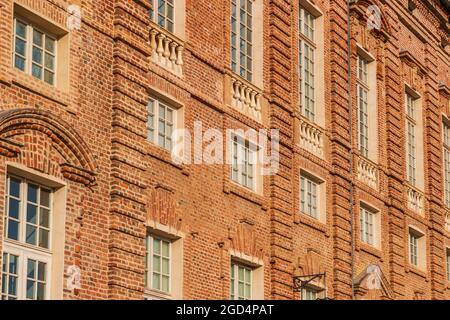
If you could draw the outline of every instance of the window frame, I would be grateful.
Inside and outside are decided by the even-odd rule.
[[[180,108],[175,106],[171,103],[165,101],[153,96],[150,96],[147,103],[147,121],[146,125],[147,133],[147,141],[167,151],[171,152],[174,146],[173,135],[178,126],[179,116],[179,112]],[[160,120],[164,121],[165,128],[164,137],[164,145],[161,145],[159,140],[160,136]],[[172,121],[168,126],[167,111],[170,110],[172,114]],[[165,118],[160,118],[160,105],[165,109]],[[170,138],[167,134],[167,128],[169,127],[171,128],[171,135]],[[150,111],[151,104],[153,108],[153,112]],[[167,147],[168,143],[170,143],[170,147]],[[151,131],[153,134],[149,135]],[[152,137],[150,140],[150,136]]]
[[[253,282],[254,274],[253,276],[254,269],[244,264],[235,261],[231,261],[230,268],[230,300],[235,301],[247,301],[252,300],[253,296],[253,286],[254,286]],[[239,294],[239,283],[241,282],[239,279],[239,269],[244,269],[244,278],[243,282],[244,286],[244,296],[242,300]],[[246,282],[246,271],[249,271],[250,275],[250,280]],[[249,293],[249,297],[245,297],[248,284],[250,286]]]
[[[51,278],[52,266],[52,255],[49,253],[47,253],[31,250],[29,248],[21,246],[20,245],[6,242],[2,254],[2,258],[4,253],[11,255],[17,256],[19,264],[18,266],[17,289],[17,300],[37,300],[35,299],[28,299],[26,295],[26,289],[28,277],[28,272],[27,268],[28,264],[28,260],[34,260],[38,262],[42,262],[46,264],[45,277],[46,281],[45,292],[45,296],[43,300],[49,300],[51,295],[52,277]],[[3,298],[3,293],[0,294]],[[3,276],[3,269],[1,273]],[[2,288],[4,285],[2,281]]]
[[[305,215],[317,220],[320,221],[321,212],[321,186],[323,181],[304,172],[300,172],[300,212]],[[312,192],[307,190],[308,182],[315,190],[315,196],[313,193],[309,198],[309,193]],[[307,200],[310,199],[308,198],[315,199],[315,206],[311,203],[310,205]],[[309,210],[304,210],[304,208],[308,208]],[[307,188],[304,188],[304,183],[306,184],[305,187]],[[311,211],[313,208],[315,211]]]
[[[151,7],[149,11],[150,19],[156,24],[160,27],[169,32],[173,34],[177,31],[176,28],[176,21],[177,17],[176,10],[176,4],[178,0],[149,0],[151,5]],[[159,10],[159,6],[157,5],[159,1],[164,1],[164,8],[165,12],[163,18],[164,16],[164,25],[161,25],[159,21],[160,14]],[[168,16],[168,6],[172,6],[172,15],[171,20]],[[167,22],[172,22],[172,28],[168,28]],[[170,2],[172,2],[172,5],[170,5]]]
[[[258,180],[258,170],[257,166],[258,162],[258,148],[256,144],[236,134],[231,134],[231,148],[230,152],[231,168],[231,180],[235,183],[251,191],[256,192]],[[247,183],[244,183],[242,180],[244,175],[246,177]],[[245,163],[245,156],[248,150],[248,159]],[[242,166],[245,166],[246,170],[245,175]],[[249,185],[249,175],[252,181]],[[248,170],[251,165],[252,170]],[[249,162],[253,160],[253,163]]]
[[[3,237],[7,243],[15,243],[23,247],[27,247],[31,250],[47,253],[51,253],[53,249],[53,235],[54,209],[54,188],[48,187],[31,179],[24,178],[17,175],[8,173],[7,175],[5,191],[5,204],[4,227]],[[43,207],[49,210],[49,227],[44,227],[49,230],[48,239],[48,248],[42,247],[38,245],[39,239],[39,233],[36,233],[36,245],[30,244],[26,242],[26,232],[27,218],[28,190],[27,186],[31,184],[39,187],[39,195],[41,188],[49,191],[49,207]],[[16,180],[20,180],[19,226],[18,235],[18,240],[8,238],[9,218],[9,198],[12,196],[9,194],[10,182],[11,177]],[[41,206],[40,201],[37,202],[36,219],[40,221],[40,210]],[[40,228],[41,224],[36,224],[38,230]]]
[[[377,226],[377,221],[379,212],[361,203],[359,212],[360,218],[360,241],[371,246],[377,246],[377,232],[376,234]]]
[[[56,87],[58,82],[58,38],[49,32],[45,31],[41,28],[27,19],[17,15],[14,15],[13,19],[12,48],[12,68],[31,76],[35,79],[43,82],[51,86]],[[33,35],[34,31],[36,31],[42,34],[42,47],[39,47],[42,52],[42,65],[33,61],[33,47],[35,47]],[[25,40],[25,55],[19,54],[16,51],[16,37],[18,37],[16,31],[17,21],[25,26],[25,39],[19,36],[23,42]],[[53,70],[47,68],[45,64],[46,54],[52,55],[54,60],[53,62],[54,66]],[[25,69],[23,70],[17,67],[15,62],[16,55],[20,55],[23,60],[24,58]],[[51,52],[46,49],[46,45],[47,37],[54,41],[54,52]],[[32,69],[33,64],[38,65],[41,69],[41,77],[39,78],[33,74]],[[53,81],[51,84],[45,80],[45,71],[50,72],[53,76]]]
[[[301,298],[301,300],[306,301],[313,301],[318,300],[318,297],[319,291],[313,288],[309,287],[306,287],[302,289]],[[312,299],[310,298],[313,297]]]
[[[168,297],[172,296],[173,292],[172,284],[173,280],[172,268],[173,256],[173,240],[151,233],[146,235],[146,251],[145,262],[146,262],[144,279],[145,277],[145,287],[146,291],[152,292],[163,295]],[[170,290],[166,291],[162,290],[162,282],[160,282],[160,289],[153,288],[153,278],[154,272],[153,270],[154,254],[153,250],[154,240],[158,240],[162,243],[165,242],[169,244],[169,255],[168,259],[169,267],[169,274],[167,275],[169,279],[168,288]],[[163,274],[162,270],[158,273],[161,280],[163,275]],[[162,262],[163,257],[161,252],[160,258]],[[152,297],[153,300],[156,297]]]
[[[416,129],[417,125],[416,114],[416,103],[417,99],[413,96],[407,92],[405,93],[406,109],[407,143],[406,151],[407,149],[407,155],[406,159],[407,163],[407,180],[412,186],[416,186],[417,182],[417,140]]]
[[[316,35],[316,23],[317,17],[314,15],[300,4],[299,9],[299,56],[300,88],[300,113],[310,121],[315,122],[316,120],[316,85],[315,83],[317,75],[315,70],[316,66],[316,55],[317,45],[315,41]],[[308,28],[309,32],[305,32],[306,21],[309,19],[312,23]],[[306,84],[312,92],[312,97],[306,94]],[[307,83],[306,78],[308,72],[308,78],[312,78],[311,83]],[[306,52],[310,53],[307,56]],[[307,65],[310,68],[306,68]]]
[[[27,272],[28,259],[46,263],[45,280],[46,285],[44,300],[50,299],[52,282],[53,236],[54,231],[53,227],[54,221],[54,197],[55,189],[16,174],[8,173],[6,178],[5,195],[4,231],[2,236],[4,240],[4,246],[2,254],[14,255],[18,257],[17,289],[17,299],[22,300],[28,300],[26,296]],[[28,185],[31,184],[38,187],[37,203],[32,203],[37,206],[36,211],[36,219],[39,223],[41,203],[40,198],[41,189],[49,191],[49,207],[44,207],[49,210],[49,217],[48,231],[48,248],[39,246],[39,233],[40,223],[36,224],[36,245],[26,243],[27,212],[28,198]],[[19,201],[19,213],[18,240],[8,238],[9,212],[9,198],[12,197]],[[10,194],[10,180],[12,179],[20,181],[19,190],[20,194],[18,198]],[[0,273],[3,275],[3,268]],[[0,295],[3,299],[3,295],[1,292]],[[5,284],[2,283],[2,289]]]
[[[444,201],[447,207],[450,208],[450,121],[444,117],[442,126],[443,130],[443,159],[444,163],[443,167],[444,171]]]
[[[358,149],[361,155],[365,157],[365,158],[369,158],[369,140],[370,136],[369,119],[369,103],[370,87],[368,82],[369,78],[369,64],[372,62],[361,55],[363,54],[358,53],[357,58],[357,71],[356,84],[357,96],[356,94],[357,102],[357,121]],[[360,66],[363,61],[363,68]]]
[[[256,40],[255,31],[255,6],[252,0],[231,0],[230,25],[230,66],[232,71],[247,81],[252,82],[255,80],[255,38]],[[244,12],[247,20],[246,23],[242,23],[241,16],[242,2],[245,2],[245,7]],[[245,47],[244,54],[241,50],[241,41],[245,42]],[[241,29],[244,28],[246,34],[244,39],[242,36]],[[242,58],[244,55],[244,67],[242,64]],[[249,4],[251,5],[251,10],[246,6]],[[252,21],[249,24],[248,20]]]
[[[420,250],[419,245],[419,241],[421,237],[415,232],[411,230],[409,232],[409,263],[415,267],[419,267],[419,252]]]

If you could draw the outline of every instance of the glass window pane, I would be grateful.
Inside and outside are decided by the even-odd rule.
[[[38,283],[37,286],[37,300],[44,300],[45,298],[45,284],[43,283]]]
[[[244,297],[245,293],[245,288],[244,283],[240,282],[238,284],[238,295],[240,299]]]
[[[239,267],[238,272],[238,280],[240,281],[244,281],[245,274],[244,269],[245,268]]]
[[[9,277],[8,290],[8,294],[13,296],[17,296],[17,277],[11,276]]]
[[[50,191],[45,189],[41,189],[41,196],[40,201],[41,199],[41,205],[45,206],[46,207],[50,207]]]
[[[16,68],[22,71],[25,71],[25,59],[22,58],[18,56],[15,56],[14,63],[15,68]]]
[[[31,279],[35,279],[36,277],[36,261],[31,259],[28,259],[27,264],[27,277]]]
[[[37,206],[34,205],[29,203],[27,205],[27,222],[34,224],[37,224]]]
[[[152,281],[152,288],[158,290],[161,288],[160,280],[160,276],[157,274],[153,274]]]
[[[170,245],[171,244],[165,241],[163,242],[162,243],[162,255],[165,257],[169,257]]]
[[[8,261],[7,263],[8,255],[5,253],[3,253],[2,260],[2,272],[5,273],[7,271],[6,268]]]
[[[42,47],[43,45],[43,34],[36,30],[33,30],[33,44],[38,45],[36,46]]]
[[[34,293],[35,291],[35,282],[30,280],[27,280],[26,294],[26,298],[29,299],[34,299],[35,295]]]
[[[39,246],[43,248],[49,248],[49,231],[41,228],[39,230]]]
[[[16,35],[17,35],[23,38],[26,38],[26,25],[16,20]]]
[[[47,53],[45,53],[45,67],[53,71],[54,69],[54,63],[55,59],[54,56],[51,55]]]
[[[9,217],[16,219],[19,219],[19,213],[20,201],[15,199],[10,198],[9,201],[8,209],[8,213]]]
[[[39,222],[40,226],[42,226],[46,228],[49,228],[50,224],[50,214],[48,209],[42,208],[40,210],[40,218]]]
[[[40,79],[42,79],[42,68],[35,64],[33,64],[32,67],[32,74],[35,78]]]
[[[55,40],[52,39],[48,37],[46,37],[45,50],[46,50],[51,53],[54,53],[55,51]]]
[[[17,221],[9,220],[8,223],[8,236],[7,234],[8,239],[15,240],[19,240],[18,236],[19,232],[18,231],[19,227],[19,223]]]
[[[9,190],[9,194],[12,196],[19,198],[20,196],[20,184],[21,182],[22,181],[11,178],[10,181]]]
[[[6,294],[7,292],[7,278],[6,274],[2,274],[2,291],[1,289],[2,294]]]
[[[54,73],[47,70],[45,70],[44,73],[44,81],[49,84],[52,85],[54,84]]]
[[[25,56],[26,52],[26,42],[23,40],[16,37],[15,44],[15,52],[23,56]]]
[[[17,275],[18,273],[18,256],[12,255],[10,255],[9,258],[10,258],[9,265],[9,274],[13,274]]]
[[[38,186],[32,184],[28,184],[28,189],[27,193],[28,197],[27,198],[29,202],[37,203],[37,200]]]
[[[165,292],[169,292],[169,277],[165,276],[162,276],[162,285],[161,290]]]
[[[160,273],[161,271],[161,258],[158,256],[154,256],[153,259],[153,271],[156,272]]]
[[[38,47],[33,47],[32,52],[32,60],[38,64],[43,64],[43,56],[42,49],[36,48]]]
[[[37,279],[40,281],[45,281],[46,265],[45,263],[41,262],[39,262],[38,265],[38,275]]]
[[[153,250],[154,254],[160,255],[161,253],[160,241],[158,239],[154,239],[153,242]]]
[[[37,231],[36,227],[29,225],[27,225],[26,228],[26,243],[34,245],[36,245],[36,235]]]
[[[170,270],[170,266],[169,261],[168,259],[162,259],[162,273],[168,275]]]

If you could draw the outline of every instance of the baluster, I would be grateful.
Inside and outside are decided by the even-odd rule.
[[[177,71],[178,69],[177,73],[180,75],[182,75],[182,67],[184,63],[183,58],[183,48],[180,44],[176,49],[176,53],[177,57],[176,61]]]
[[[175,70],[176,64],[176,58],[177,60],[176,53],[176,47],[178,46],[175,42],[171,42],[170,45],[170,54],[169,59],[170,63],[170,67],[173,71],[177,71]]]
[[[158,31],[154,29],[152,29],[150,33],[150,41],[151,53],[151,57],[153,61],[156,61],[157,57],[157,51],[156,53],[157,47],[157,42],[156,38]]]
[[[160,34],[157,35],[158,45],[157,45],[158,63],[161,63],[163,58],[164,50],[164,46],[163,42],[165,38],[165,35],[164,35],[160,33]]]
[[[171,41],[167,36],[164,40],[164,65],[168,68],[170,68],[170,48],[169,46]]]

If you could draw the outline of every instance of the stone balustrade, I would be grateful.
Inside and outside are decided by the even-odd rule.
[[[320,127],[315,124],[304,118],[300,118],[300,147],[308,151],[317,156],[322,158],[324,154],[324,130]]]
[[[358,160],[358,179],[370,187],[374,189],[378,189],[378,169],[376,165],[372,162],[364,157],[360,157]]]
[[[417,213],[421,214],[423,211],[423,207],[424,197],[422,193],[415,189],[411,187],[408,187],[407,192],[407,204],[409,209]]]
[[[232,107],[237,109],[243,113],[253,118],[258,121],[261,121],[262,113],[262,92],[253,85],[247,81],[238,76],[233,74],[231,77],[231,96],[232,94],[231,103]]]
[[[166,69],[178,76],[182,76],[183,72],[183,58],[184,42],[171,33],[165,30],[151,21],[150,28],[150,35],[151,57],[151,61]]]

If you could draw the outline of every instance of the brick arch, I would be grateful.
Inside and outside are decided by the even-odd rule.
[[[386,34],[392,34],[391,26],[390,25],[386,17],[387,17],[384,7],[380,0],[358,0],[353,3],[353,8],[358,7],[364,11],[364,16],[368,15],[367,14],[367,9],[372,5],[376,5],[379,9],[381,13],[381,16],[382,30],[384,30]]]
[[[20,152],[21,146],[10,138],[14,136],[25,133],[27,131],[37,131],[46,135],[52,143],[52,147],[55,148],[65,161],[60,164],[62,174],[68,179],[82,183],[88,186],[95,184],[95,176],[96,164],[89,148],[80,135],[66,122],[48,110],[29,108],[20,108],[0,112],[0,154],[10,157],[16,157]]]

